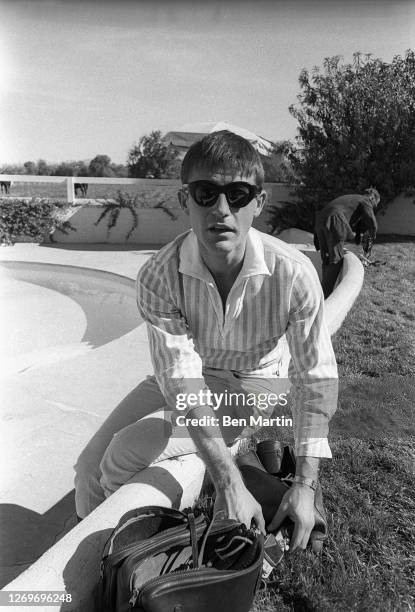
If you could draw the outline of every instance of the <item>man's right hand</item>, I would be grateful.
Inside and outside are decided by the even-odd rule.
[[[225,516],[239,521],[244,524],[249,529],[253,523],[265,535],[266,533],[264,520],[261,506],[247,489],[242,481],[241,483],[234,483],[217,492],[214,510],[214,513],[224,510]]]
[[[247,529],[251,528],[252,521],[265,536],[265,523],[260,505],[246,488],[243,481],[242,476],[237,466],[234,462],[221,434],[217,427],[200,425],[195,426],[189,425],[189,432],[200,454],[206,465],[212,479],[215,484],[216,493],[215,512],[223,511],[225,516],[237,520],[246,525]],[[215,414],[210,406],[199,406],[192,409],[190,413],[197,419],[206,416],[211,417]]]

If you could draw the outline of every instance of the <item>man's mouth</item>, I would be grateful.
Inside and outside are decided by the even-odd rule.
[[[234,232],[235,230],[229,226],[228,226],[224,224],[214,224],[208,228],[209,230],[217,233],[230,232]]]

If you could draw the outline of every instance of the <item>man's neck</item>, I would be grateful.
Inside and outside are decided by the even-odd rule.
[[[215,280],[218,278],[220,279],[227,278],[232,279],[232,283],[235,281],[242,267],[245,255],[246,243],[238,252],[211,254],[213,253],[206,254],[202,248],[201,251],[201,256],[204,263],[211,273]]]
[[[212,275],[220,295],[224,309],[227,298],[243,265],[246,246],[246,242],[241,253],[224,253],[214,257],[210,254],[206,257],[201,249],[201,256],[204,263]]]

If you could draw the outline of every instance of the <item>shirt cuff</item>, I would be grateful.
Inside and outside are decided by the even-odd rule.
[[[296,440],[295,445],[295,454],[298,458],[298,456],[304,456],[324,458],[332,458],[332,454],[327,438],[308,438],[304,439]]]

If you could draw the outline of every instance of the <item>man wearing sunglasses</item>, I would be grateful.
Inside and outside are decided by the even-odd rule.
[[[332,457],[327,441],[328,421],[336,408],[337,392],[327,381],[337,381],[337,370],[329,334],[323,321],[323,299],[318,277],[309,259],[292,247],[252,228],[253,221],[262,211],[266,198],[263,188],[264,172],[259,155],[248,141],[228,131],[211,133],[190,148],[182,163],[182,186],[178,195],[181,206],[188,212],[192,229],[164,247],[144,264],[137,277],[138,310],[146,322],[155,376],[141,383],[133,405],[99,432],[77,465],[77,507],[83,516],[121,485],[132,480],[137,471],[163,459],[197,451],[205,461],[216,488],[216,509],[251,526],[252,520],[264,532],[265,526],[261,508],[245,486],[228,448],[250,429],[238,424],[237,417],[248,415],[246,406],[225,405],[217,400],[230,392],[246,395],[275,391],[275,382],[289,375],[292,387],[297,466],[295,481],[268,528],[275,530],[287,515],[296,523],[290,549],[305,548],[314,523],[314,493],[320,457]],[[236,425],[224,427],[220,417],[235,416]],[[89,462],[88,483],[83,466]],[[186,419],[187,428],[177,425]]]

